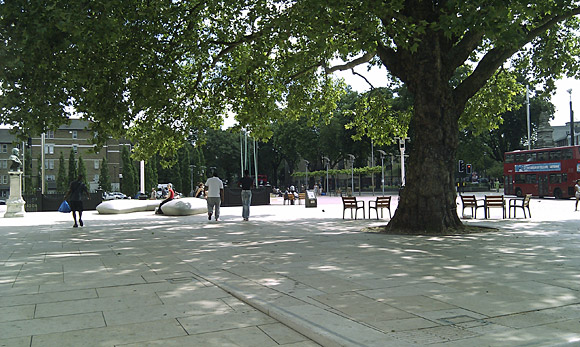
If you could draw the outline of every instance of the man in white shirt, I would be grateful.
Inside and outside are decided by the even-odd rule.
[[[207,191],[207,199],[208,217],[210,221],[215,207],[215,220],[218,221],[220,212],[220,206],[224,199],[224,189],[223,182],[218,178],[217,172],[213,172],[213,177],[209,178],[205,184],[205,188]]]

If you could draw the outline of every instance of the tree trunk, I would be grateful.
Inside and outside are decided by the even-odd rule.
[[[422,51],[414,55],[413,70],[407,74],[409,89],[414,95],[414,113],[410,126],[409,133],[411,140],[406,149],[409,155],[406,167],[406,184],[401,194],[399,205],[393,218],[387,227],[387,231],[417,234],[447,234],[457,232],[465,228],[457,215],[456,194],[454,178],[456,152],[458,144],[458,118],[461,107],[457,107],[453,102],[452,89],[449,85],[449,78],[438,69],[438,57],[440,53],[436,44],[431,44]]]

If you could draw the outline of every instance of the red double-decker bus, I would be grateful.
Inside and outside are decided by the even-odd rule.
[[[580,146],[569,146],[565,147],[560,147],[506,152],[504,159],[504,194],[522,196],[526,194],[530,194],[541,197],[549,196],[553,196],[557,198],[568,198],[574,196],[574,187],[576,179],[580,178]]]

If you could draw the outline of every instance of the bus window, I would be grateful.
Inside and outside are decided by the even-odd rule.
[[[548,159],[548,153],[546,151],[542,151],[537,153],[537,157],[538,161],[547,161]]]
[[[567,148],[562,151],[562,159],[573,159],[573,150],[571,148]]]
[[[514,182],[517,183],[525,183],[525,175],[520,174],[516,174],[514,177]]]
[[[533,162],[537,161],[537,154],[534,152],[530,153],[528,153],[528,157],[527,162]]]
[[[525,178],[526,180],[526,182],[524,183],[535,184],[537,183],[537,178],[536,174],[527,174]]]
[[[560,160],[561,158],[561,151],[557,150],[553,151],[550,151],[549,154],[549,159],[552,160]]]
[[[550,174],[549,179],[549,183],[552,184],[557,184],[561,183],[561,178],[562,178],[561,174]]]
[[[525,162],[526,158],[525,159],[525,154],[523,153],[516,153],[515,156],[515,162]]]
[[[562,174],[562,182],[565,183],[568,181],[567,178],[567,174]]]
[[[505,162],[508,163],[513,163],[514,161],[514,155],[512,154],[506,154],[505,158]]]

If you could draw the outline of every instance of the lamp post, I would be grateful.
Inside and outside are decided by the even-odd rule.
[[[386,156],[386,152],[385,152],[382,150],[378,150],[381,156],[381,161],[382,175],[382,179],[381,181],[382,185],[382,189],[383,197],[385,194],[384,169],[384,157]]]
[[[191,164],[190,166],[189,164],[191,179],[190,184],[191,182],[191,193],[190,193],[193,198],[195,196],[194,187],[194,174],[193,176],[195,165]]]
[[[326,193],[328,196],[329,188],[328,190],[329,178],[329,165],[330,159],[327,157],[323,156],[322,158],[325,163],[326,167],[326,185],[325,187]]]
[[[305,181],[305,192],[308,188],[308,169],[309,161],[305,159],[303,159],[305,163],[305,174],[306,172]]]
[[[528,150],[531,150],[531,133],[530,126],[531,128],[530,117],[530,111],[529,92],[529,87],[530,86],[526,85],[526,104],[527,124],[527,128],[528,146]]]
[[[351,154],[347,154],[351,161],[351,194],[354,195],[354,161],[356,158],[355,156]]]
[[[375,164],[374,159],[374,143],[372,139],[371,140],[371,163],[370,167],[373,168],[374,168]],[[375,177],[374,173],[371,173],[371,182],[373,193],[373,197],[375,193]]]
[[[574,146],[575,142],[574,137],[575,133],[574,120],[572,104],[572,99],[571,95],[572,93],[572,89],[568,89],[567,92],[569,93],[570,97],[569,106],[570,104],[570,134],[571,138],[570,145],[573,146]]]
[[[401,155],[401,180],[402,186],[405,186],[405,171],[404,158],[405,146],[405,142],[410,139],[408,138],[401,138],[397,137],[395,138],[399,143],[399,147]]]

